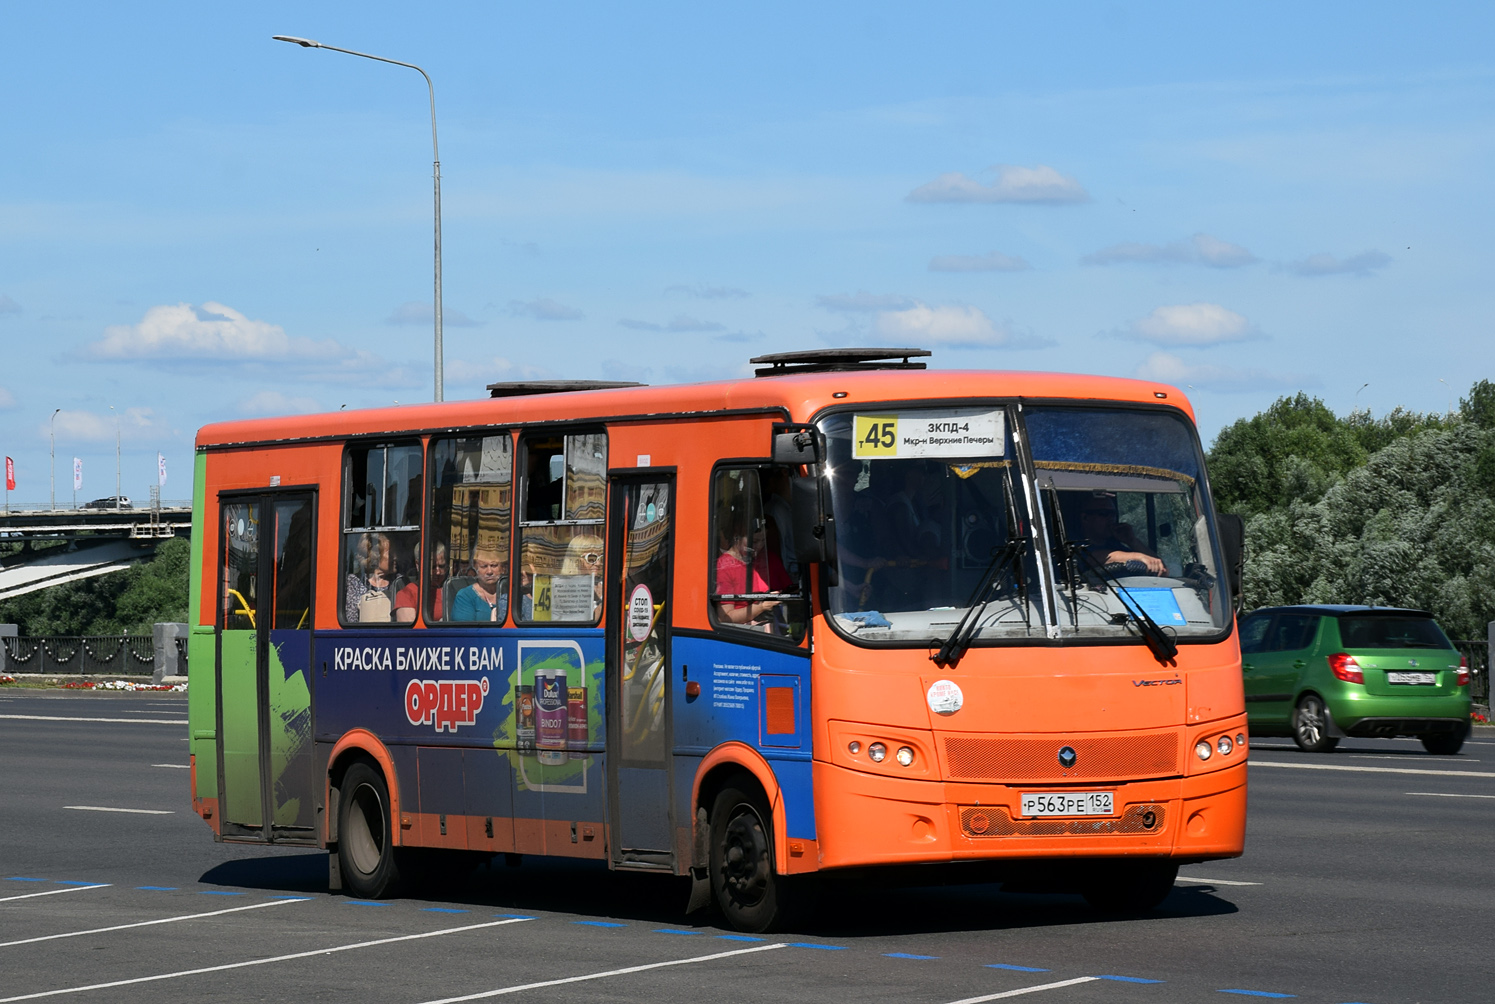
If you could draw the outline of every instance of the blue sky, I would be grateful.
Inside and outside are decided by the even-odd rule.
[[[435,80],[443,178],[447,399],[480,397],[491,380],[549,376],[676,382],[741,374],[750,355],[831,344],[928,346],[936,368],[1040,369],[1143,376],[1187,387],[1206,435],[1301,388],[1336,408],[1445,410],[1491,367],[1491,162],[1495,8],[1474,4],[954,3],[527,5],[262,4],[236,12],[199,4],[6,5],[0,125],[0,449],[17,460],[16,503],[48,500],[48,419],[56,415],[59,499],[71,499],[71,457],[84,458],[83,499],[113,494],[116,415],[126,495],[145,497],[159,449],[168,458],[170,499],[189,495],[191,440],[198,425],[228,418],[431,399],[431,150],[425,85],[413,71],[270,40],[288,33],[421,64]]]

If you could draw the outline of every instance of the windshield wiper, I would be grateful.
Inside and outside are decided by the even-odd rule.
[[[1146,645],[1157,660],[1164,665],[1170,662],[1176,657],[1178,650],[1177,644],[1143,608],[1120,579],[1119,573],[1102,563],[1080,544],[1069,544],[1070,548],[1102,579],[1109,582],[1123,596],[1123,604],[1132,615],[1132,620],[1136,623]]]
[[[942,668],[954,667],[968,649],[986,609],[995,596],[995,587],[1000,581],[1000,575],[1007,566],[1020,557],[1025,548],[1026,540],[1012,539],[998,551],[969,600],[966,613],[938,650],[929,658]],[[1021,582],[1020,565],[1017,577]]]

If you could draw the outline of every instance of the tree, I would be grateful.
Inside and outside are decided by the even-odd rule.
[[[186,621],[189,607],[189,574],[191,547],[189,540],[178,537],[160,544],[153,556],[123,570],[46,589],[0,603],[0,622],[18,624],[22,633],[29,636],[74,635],[147,634],[154,623],[162,621]]]

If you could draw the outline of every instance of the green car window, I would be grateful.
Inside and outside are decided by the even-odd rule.
[[[1348,649],[1394,649],[1415,648],[1450,649],[1455,648],[1436,623],[1430,618],[1373,615],[1369,616],[1348,616],[1340,618],[1339,625],[1342,644]]]

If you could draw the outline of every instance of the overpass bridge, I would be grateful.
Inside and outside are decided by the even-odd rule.
[[[10,506],[0,513],[0,546],[0,568],[0,601],[50,587],[116,571],[152,555],[161,541],[191,534],[191,504],[185,501],[167,501],[145,508],[113,508],[30,506]]]

